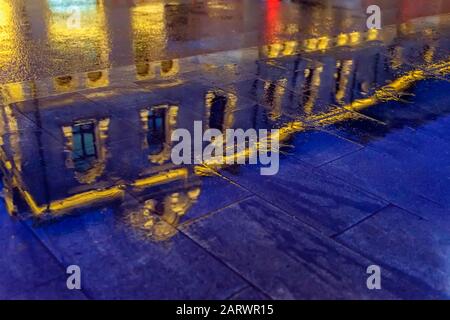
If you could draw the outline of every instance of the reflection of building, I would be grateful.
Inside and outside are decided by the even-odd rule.
[[[131,67],[106,69],[56,77],[48,80],[9,84],[1,87],[1,94],[5,107],[0,110],[0,155],[8,210],[13,213],[25,204],[36,216],[55,215],[95,205],[124,200],[126,190],[130,191],[138,198],[139,206],[126,201],[124,205],[132,224],[149,231],[158,239],[170,236],[171,227],[197,199],[201,188],[201,181],[195,174],[199,167],[174,166],[170,160],[171,145],[170,136],[175,128],[185,128],[193,130],[193,120],[203,120],[204,128],[214,128],[222,131],[228,128],[281,128],[280,139],[285,139],[306,127],[305,123],[317,125],[350,120],[348,114],[342,115],[343,108],[358,110],[374,106],[378,102],[395,97],[395,91],[405,90],[412,82],[427,77],[423,73],[401,76],[405,60],[412,58],[424,68],[438,61],[433,49],[439,45],[430,37],[425,46],[407,36],[407,30],[403,30],[401,44],[375,31],[343,33],[333,37],[321,36],[300,41],[287,41],[245,51],[250,55],[237,58],[226,53],[201,57],[209,68],[203,68],[195,59],[185,58],[150,62],[152,54],[149,50],[160,50],[165,43],[159,37],[172,37],[160,23],[147,30],[145,20],[140,19],[156,12],[155,18],[164,20],[164,7],[148,5],[140,7],[134,12],[131,19],[135,36],[133,45],[134,59]],[[190,71],[196,71],[207,78],[211,76],[209,69],[219,69],[213,82],[219,83],[229,70],[232,78],[219,89],[204,81],[204,85],[190,83],[183,75]],[[235,65],[250,56],[255,58],[248,65],[255,66],[247,80],[241,82],[239,77],[233,78]],[[141,89],[133,87],[116,89],[110,84],[117,84],[123,79],[139,82]],[[48,36],[64,37],[64,28],[56,24]],[[388,80],[395,80],[388,91],[383,86]],[[228,61],[222,57],[232,60],[228,66],[212,64]],[[155,43],[145,43],[154,31]],[[36,97],[49,95],[56,95],[39,101]],[[82,89],[91,89],[83,94],[73,93]],[[199,4],[198,10],[207,10]],[[168,10],[184,10],[172,7]],[[80,40],[85,36],[79,32]],[[100,37],[102,43],[108,39]]]
[[[30,68],[30,57],[24,54],[25,43],[27,39],[23,39],[28,32],[26,23],[26,16],[23,2],[16,2],[5,0],[0,0],[0,70],[2,71],[0,74],[0,82],[4,82],[3,77],[6,75],[14,75],[14,79],[19,77],[18,72],[23,73],[19,76],[29,76]],[[19,24],[15,21],[22,21],[25,23]],[[16,60],[20,56],[20,63]]]
[[[161,56],[165,49],[166,37],[166,28],[164,18],[164,3],[150,2],[131,8],[131,19],[133,34],[133,43],[135,62],[138,68],[142,68],[141,65],[148,65],[150,58],[156,56]]]
[[[162,69],[155,83],[145,82],[139,91],[132,87],[118,90],[106,86],[81,94],[76,93],[10,104],[2,109],[0,125],[2,166],[9,203],[8,207],[12,212],[20,196],[26,202],[35,215],[64,212],[106,201],[121,199],[126,189],[131,189],[143,197],[143,203],[148,203],[145,196],[164,186],[169,189],[196,181],[193,167],[173,165],[170,160],[171,144],[170,136],[173,130],[180,127],[193,130],[193,120],[202,120],[206,128],[224,129],[236,127],[245,129],[283,127],[282,116],[288,114],[301,121],[310,122],[327,117],[339,122],[344,119],[333,115],[337,107],[360,108],[375,105],[383,93],[374,91],[388,80],[394,80],[391,90],[406,88],[413,81],[422,79],[426,76],[421,74],[409,79],[400,77],[395,65],[388,58],[390,49],[378,45],[335,53],[333,57],[324,55],[313,61],[296,55],[274,58],[262,58],[258,60],[259,66],[253,79],[233,83],[221,89],[181,81],[176,77],[165,77]],[[102,78],[102,72],[77,77],[94,82]],[[157,95],[145,89],[148,84],[152,89],[155,84],[159,85]],[[72,76],[57,78],[61,85]],[[170,194],[181,194],[179,189]],[[249,104],[253,99],[255,107]],[[257,102],[264,107],[256,107]]]

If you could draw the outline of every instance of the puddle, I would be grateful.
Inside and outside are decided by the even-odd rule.
[[[46,15],[44,32],[28,43],[18,36],[24,32],[21,28],[28,26],[34,38],[33,17],[15,17],[22,4],[0,0],[1,15],[0,25],[9,37],[0,43],[4,50],[0,56],[2,107],[0,111],[0,158],[6,207],[10,214],[25,214],[44,219],[84,210],[112,206],[123,215],[123,221],[148,238],[157,241],[167,240],[175,234],[179,225],[218,209],[246,196],[245,190],[230,190],[237,187],[218,173],[226,165],[174,165],[171,161],[171,133],[177,128],[193,129],[193,121],[203,121],[209,128],[280,129],[279,137],[283,146],[288,146],[295,135],[300,135],[312,128],[331,132],[363,145],[403,126],[414,127],[448,113],[444,108],[428,110],[414,103],[423,82],[432,92],[434,83],[447,83],[449,70],[447,34],[450,20],[445,14],[436,21],[421,20],[398,27],[392,26],[380,31],[348,30],[347,26],[335,34],[313,36],[293,23],[301,11],[289,12],[285,4],[262,7],[264,22],[251,20],[248,26],[242,24],[246,1],[206,1],[194,4],[165,4],[161,2],[128,2],[113,8],[102,1],[86,2],[82,7],[84,27],[76,31],[69,32],[63,24],[64,8],[49,0],[44,8],[37,8],[36,14]],[[266,25],[255,38],[269,44],[245,41],[242,49],[217,47],[200,49],[201,55],[190,49],[180,54],[179,49],[216,35],[220,29],[229,28],[234,32],[251,32],[258,23]],[[344,9],[319,7],[309,8],[315,15],[325,11],[330,19]],[[125,19],[121,27],[107,23],[112,17]],[[38,54],[37,40],[49,48]],[[185,16],[196,16],[198,21],[190,22]],[[20,68],[14,59],[24,56]],[[199,27],[212,22],[216,22],[208,28]]]

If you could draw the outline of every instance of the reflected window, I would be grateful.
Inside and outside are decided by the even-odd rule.
[[[338,61],[336,66],[335,83],[335,91],[336,93],[339,92],[342,76],[343,67],[343,63],[340,61]]]
[[[72,127],[73,151],[72,156],[75,169],[78,172],[84,172],[88,170],[92,167],[93,163],[97,158],[96,137],[96,125],[94,121],[90,121],[76,124]]]
[[[302,100],[303,104],[306,104],[311,95],[312,84],[314,72],[315,70],[311,68],[312,69],[305,69],[304,73],[305,77],[304,76],[303,93]]]
[[[141,76],[146,76],[150,74],[150,67],[149,63],[138,63],[136,64],[137,74]]]
[[[166,60],[161,62],[161,69],[163,73],[169,73],[172,69],[174,65],[173,60]]]
[[[95,71],[97,72],[91,72],[87,73],[87,76],[90,81],[95,82],[101,79],[103,75],[104,74],[100,71]]]
[[[57,84],[61,86],[67,86],[72,82],[73,78],[72,76],[60,76],[62,77],[57,77],[56,80]]]
[[[211,104],[210,116],[209,123],[209,128],[213,129],[217,129],[221,131],[223,130],[223,127],[225,115],[225,111],[227,103],[227,98],[223,96],[215,96],[212,101]]]
[[[275,97],[276,85],[274,82],[271,82],[267,90],[267,93],[265,98],[267,103],[272,104],[273,102]]]
[[[166,119],[165,121],[167,108],[165,107],[154,107],[149,110],[148,117],[148,124],[147,141],[149,148],[149,154],[154,155],[159,153],[163,151],[165,139]]]

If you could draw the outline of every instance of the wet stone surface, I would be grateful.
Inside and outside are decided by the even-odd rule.
[[[366,299],[449,298],[448,241],[446,234],[450,229],[449,60],[450,7],[444,1],[416,1],[411,7],[380,0],[385,24],[381,30],[366,30],[364,4],[357,1],[302,2],[237,0],[233,1],[139,1],[83,2],[80,29],[69,29],[64,22],[64,8],[55,1],[0,1],[0,166],[1,170],[0,243],[4,249],[0,261],[0,299],[219,299],[242,300],[293,299]],[[280,129],[279,169],[275,175],[261,176],[262,165],[219,165],[207,163],[174,164],[171,157],[173,131],[184,128],[195,137],[195,122],[201,121],[200,129]],[[66,289],[66,267],[77,264],[82,270],[81,290]],[[382,290],[368,290],[366,283],[369,265],[381,266]]]

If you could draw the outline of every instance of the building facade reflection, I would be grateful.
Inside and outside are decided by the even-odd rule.
[[[381,102],[399,98],[416,82],[432,76],[446,76],[449,70],[449,62],[438,55],[435,49],[442,47],[427,28],[412,31],[407,25],[397,30],[340,33],[336,36],[320,35],[297,41],[287,40],[245,50],[244,55],[229,51],[206,55],[151,61],[153,55],[163,53],[168,39],[175,37],[165,24],[186,9],[145,3],[131,10],[131,22],[133,33],[133,60],[129,65],[59,76],[42,80],[14,83],[3,86],[1,91],[3,107],[0,112],[0,152],[4,191],[8,211],[12,214],[30,212],[36,217],[45,218],[100,206],[120,204],[130,224],[156,240],[162,240],[174,235],[174,228],[198,200],[202,190],[202,176],[224,167],[224,163],[207,163],[197,166],[177,166],[170,161],[171,133],[177,128],[193,129],[193,121],[202,120],[205,127],[223,131],[228,128],[280,128],[280,141],[284,142],[311,126],[322,126],[352,120],[352,111],[375,107]],[[107,8],[99,2],[87,3],[86,12],[93,12],[92,27],[79,31],[77,41],[97,44],[87,49],[108,65],[109,55],[104,55],[110,43],[105,27],[107,23]],[[48,20],[48,35],[55,51],[64,40],[66,30],[59,20]],[[219,3],[209,2],[212,8],[200,5],[193,11],[224,10]],[[413,34],[425,35],[426,42],[414,40]],[[58,17],[58,8],[50,6],[53,17]],[[5,11],[1,21],[8,21],[11,13]],[[89,28],[99,32],[91,34]],[[151,43],[142,40],[154,39]]]

